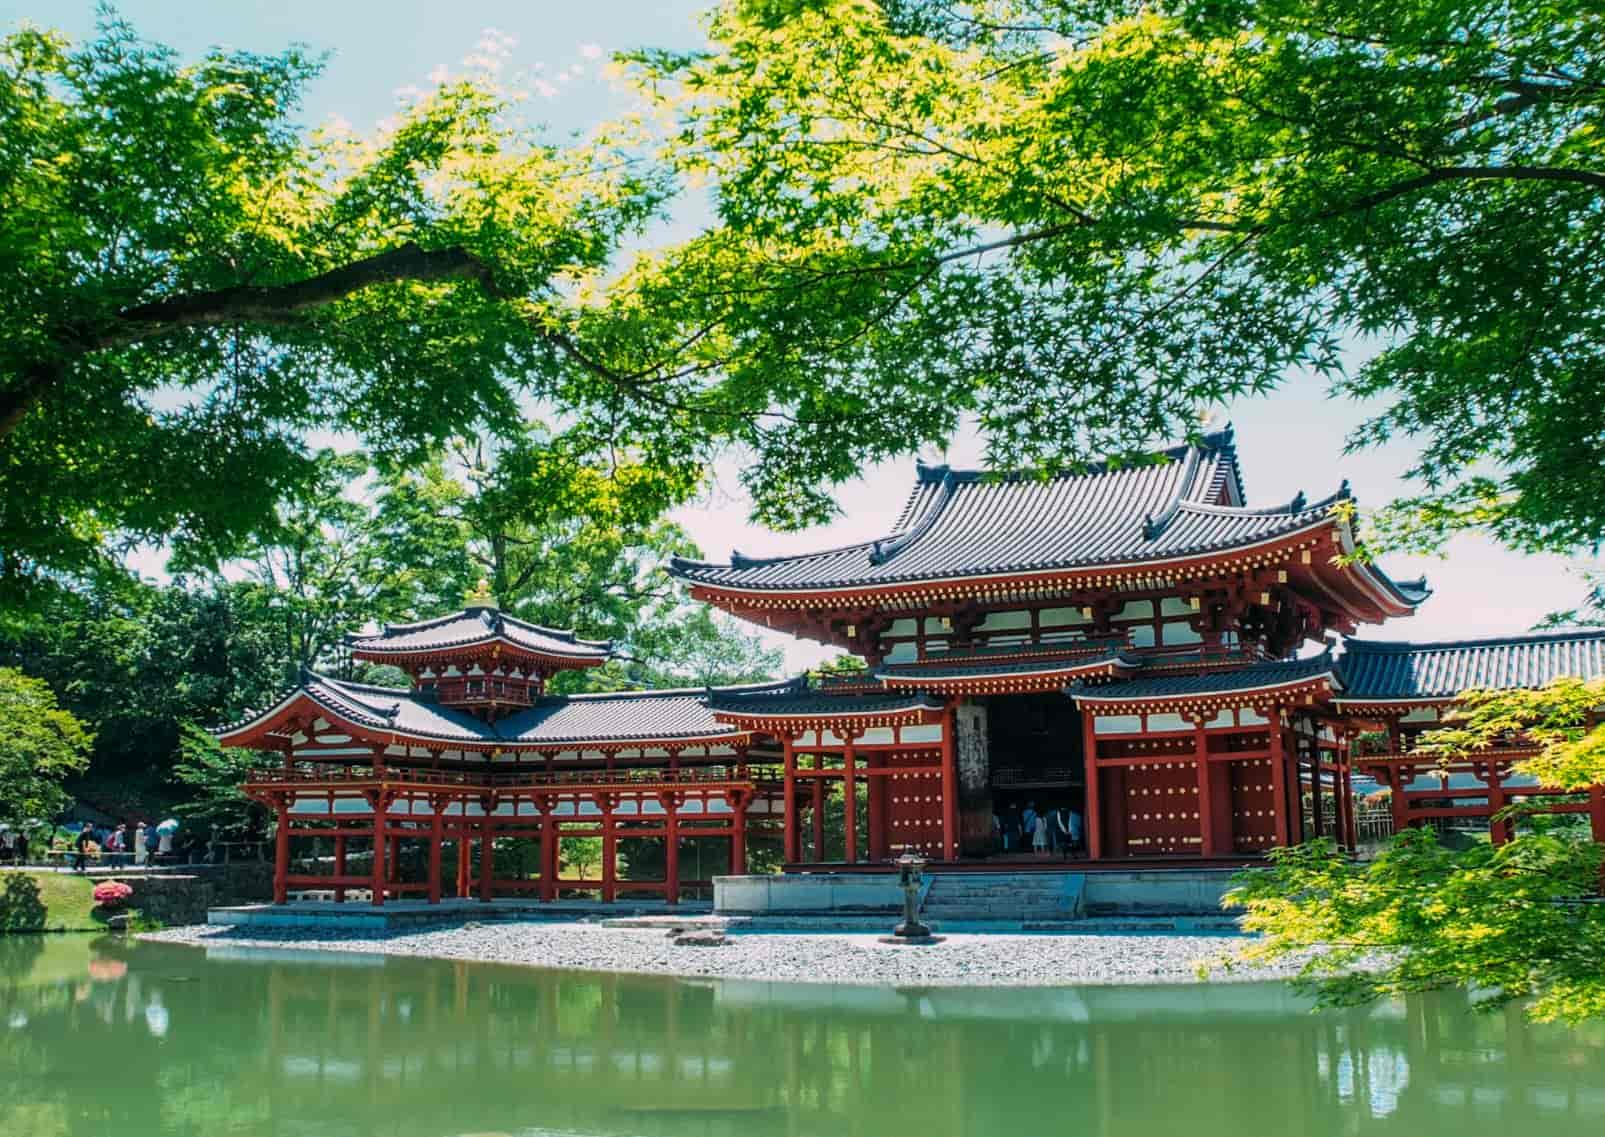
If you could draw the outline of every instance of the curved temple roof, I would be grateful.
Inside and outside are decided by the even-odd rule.
[[[1117,703],[1153,700],[1186,700],[1242,695],[1304,683],[1317,678],[1336,676],[1336,667],[1329,652],[1308,659],[1261,663],[1253,666],[1199,673],[1156,674],[1090,687],[1076,686],[1070,691],[1077,703]]]
[[[734,554],[727,565],[674,558],[669,569],[689,583],[741,591],[831,590],[1026,572],[1086,569],[1183,559],[1247,547],[1332,522],[1334,505],[1351,499],[1347,486],[1319,501],[1307,502],[1302,493],[1283,506],[1253,509],[1243,506],[1241,477],[1230,427],[1192,444],[1155,452],[1150,461],[1124,465],[1096,463],[1084,472],[1047,477],[1004,475],[919,465],[916,484],[893,533],[884,539],[811,554],[763,559]],[[1406,607],[1421,603],[1427,593],[1424,584],[1395,584],[1372,566],[1368,571]]]
[[[1470,688],[1536,688],[1564,675],[1592,678],[1605,674],[1605,629],[1579,629],[1555,632],[1462,641],[1423,643],[1348,640],[1339,667],[1345,689],[1340,701],[1376,701],[1447,700]]]
[[[512,617],[492,607],[471,607],[463,611],[415,623],[386,625],[381,632],[371,635],[349,634],[345,641],[355,656],[374,657],[446,652],[501,641],[532,654],[599,663],[607,659],[612,651],[610,642],[578,639],[573,631],[551,629]]]
[[[247,736],[269,728],[304,698],[343,722],[414,740],[481,748],[737,737],[743,732],[714,718],[714,706],[773,706],[777,702],[809,697],[794,680],[716,689],[699,688],[542,697],[532,706],[491,724],[406,690],[351,683],[306,671],[299,684],[265,712],[216,732],[226,744],[242,745]]]

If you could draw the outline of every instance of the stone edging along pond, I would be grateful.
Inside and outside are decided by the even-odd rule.
[[[576,970],[807,983],[988,986],[1195,983],[1204,964],[1211,980],[1249,981],[1288,977],[1302,961],[1252,969],[1209,967],[1233,954],[1241,939],[1220,935],[949,932],[942,943],[926,947],[890,946],[868,932],[740,932],[679,944],[681,929],[603,926],[597,923],[508,921],[385,933],[193,926],[146,934],[146,940],[201,946],[230,954],[289,949],[424,957]]]

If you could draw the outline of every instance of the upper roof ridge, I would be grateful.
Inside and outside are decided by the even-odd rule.
[[[1364,639],[1345,637],[1342,643],[1346,651],[1358,647],[1371,652],[1402,652],[1484,647],[1532,643],[1541,643],[1575,639],[1605,639],[1605,628],[1578,626],[1570,628],[1537,630],[1461,640],[1399,641]]]

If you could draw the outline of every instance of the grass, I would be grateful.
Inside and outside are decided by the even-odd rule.
[[[105,923],[94,915],[93,882],[86,878],[68,874],[0,871],[0,934],[11,932],[72,931],[102,931]]]

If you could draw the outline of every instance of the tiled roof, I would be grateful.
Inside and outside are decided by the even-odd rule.
[[[1180,558],[1248,545],[1315,526],[1329,517],[1334,504],[1349,498],[1347,487],[1320,501],[1307,502],[1301,494],[1286,505],[1262,509],[1244,508],[1235,449],[1229,428],[1190,445],[1151,454],[1152,461],[1119,466],[1102,462],[1079,474],[990,476],[981,472],[919,466],[916,485],[894,531],[885,539],[807,555],[760,559],[733,554],[727,566],[675,558],[670,571],[689,582],[757,590],[866,586],[1036,570],[1070,569]]]
[[[798,689],[795,681],[710,689],[706,688],[552,696],[538,700],[534,706],[489,724],[465,712],[446,707],[410,691],[352,683],[304,671],[299,685],[262,716],[217,731],[221,735],[236,733],[277,713],[300,695],[347,721],[396,734],[441,742],[485,745],[578,743],[733,736],[741,732],[714,719],[711,706],[716,698],[722,703],[741,705],[749,698],[769,706],[768,697]]]
[[[1116,651],[1101,655],[1081,654],[1069,657],[1036,657],[1005,659],[942,661],[940,657],[926,662],[883,666],[875,671],[875,678],[914,681],[925,679],[936,680],[991,676],[1014,675],[1028,676],[1109,666],[1130,669],[1141,668],[1142,661]]]
[[[420,622],[385,626],[381,632],[371,635],[348,635],[345,642],[358,654],[402,654],[465,647],[501,639],[535,653],[599,661],[608,658],[611,646],[608,642],[578,639],[573,631],[551,629],[521,620],[490,607],[471,607],[461,612]]]
[[[352,683],[304,671],[299,689],[315,702],[345,719],[367,726],[441,741],[462,742],[493,741],[496,736],[489,726],[470,714],[416,697],[411,691]]]
[[[1329,652],[1309,659],[1283,661],[1202,673],[1181,673],[1145,676],[1094,686],[1074,686],[1072,693],[1078,701],[1088,700],[1127,701],[1154,699],[1187,699],[1219,694],[1229,694],[1282,686],[1334,673],[1335,664]]]
[[[1564,631],[1463,641],[1420,643],[1347,640],[1339,666],[1346,699],[1417,699],[1450,698],[1469,688],[1538,688],[1556,677],[1568,675],[1590,678],[1605,674],[1605,629]]]
[[[729,695],[722,691],[716,692],[710,702],[711,709],[720,713],[770,717],[825,715],[845,715],[858,716],[895,713],[913,710],[939,710],[944,706],[941,701],[925,695],[912,693],[848,695],[835,695],[813,691],[799,685],[782,692],[747,695]]]

